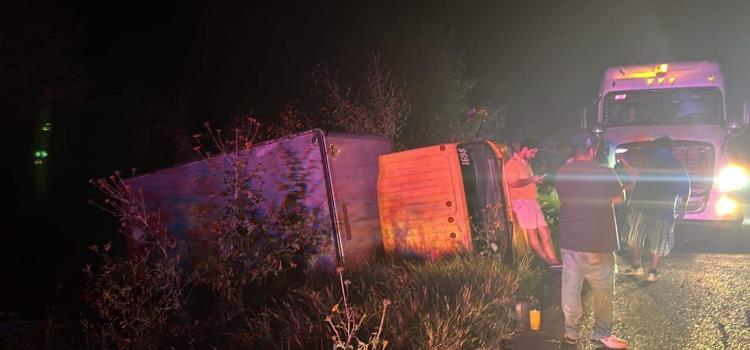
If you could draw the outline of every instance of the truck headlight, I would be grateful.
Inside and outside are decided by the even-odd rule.
[[[735,165],[728,165],[721,169],[716,179],[716,183],[720,191],[725,192],[737,191],[747,186],[750,182],[750,177],[748,174],[747,170],[742,167]]]
[[[716,204],[715,210],[717,215],[721,217],[726,216],[733,214],[738,210],[739,206],[738,202],[726,195],[722,195],[719,199]]]

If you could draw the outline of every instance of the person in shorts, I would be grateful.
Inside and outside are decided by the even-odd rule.
[[[529,163],[536,155],[538,151],[538,144],[535,139],[528,138],[523,140],[518,151],[504,164],[504,174],[508,187],[508,196],[513,210],[522,229],[526,230],[529,243],[537,255],[552,267],[559,268],[561,264],[558,258],[551,240],[551,233],[537,198],[537,184],[543,183],[543,176],[535,176]]]
[[[653,140],[645,149],[644,156],[631,162],[632,170],[635,183],[631,198],[629,216],[629,229],[625,238],[625,242],[632,252],[633,260],[633,265],[625,271],[626,274],[639,277],[645,275],[642,266],[642,249],[647,245],[652,257],[648,274],[645,279],[648,282],[655,282],[660,276],[658,268],[663,257],[668,255],[674,246],[674,229],[676,224],[684,215],[687,202],[690,192],[690,182],[688,174],[684,166],[674,155],[672,151],[672,140],[665,136]]]

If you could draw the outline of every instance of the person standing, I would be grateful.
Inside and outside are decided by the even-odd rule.
[[[635,187],[632,193],[629,216],[629,229],[625,240],[627,245],[631,250],[633,258],[633,266],[626,270],[626,274],[640,277],[644,275],[644,271],[642,267],[642,250],[647,240],[652,259],[645,281],[650,282],[656,282],[660,276],[658,268],[663,257],[669,254],[674,246],[674,229],[677,222],[684,216],[687,200],[690,194],[690,181],[687,171],[681,162],[674,156],[672,148],[672,141],[669,137],[663,136],[654,140],[648,146],[644,158],[631,162],[635,180]]]
[[[538,144],[535,139],[527,138],[521,142],[519,150],[504,164],[504,173],[508,186],[508,196],[510,200],[512,209],[516,216],[522,229],[526,230],[529,243],[536,254],[552,267],[560,267],[560,263],[551,240],[551,233],[537,199],[537,184],[543,183],[543,176],[534,175],[529,163],[536,155],[538,151]]]
[[[567,344],[576,344],[580,337],[582,312],[581,294],[584,280],[590,285],[593,298],[594,326],[591,341],[607,348],[622,349],[627,347],[628,342],[612,334],[615,257],[614,253],[619,247],[613,205],[624,200],[623,187],[612,169],[597,165],[594,161],[596,152],[594,136],[588,133],[579,133],[572,136],[571,143],[574,149],[574,156],[572,161],[562,166],[556,175],[556,186],[561,203],[559,223],[562,264],[562,277],[561,300],[564,317],[565,334],[563,340]]]

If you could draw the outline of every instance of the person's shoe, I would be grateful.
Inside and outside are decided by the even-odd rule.
[[[563,336],[562,344],[572,346],[576,346],[578,342],[578,339],[570,338],[566,335]]]
[[[654,282],[658,280],[660,276],[660,275],[656,269],[650,269],[648,275],[646,279],[649,282]]]
[[[631,267],[625,270],[624,273],[629,276],[634,276],[639,277],[644,275],[644,271],[642,267],[640,266],[631,266]]]
[[[615,335],[611,335],[600,339],[591,339],[591,342],[609,349],[626,349],[629,343],[627,341],[617,337]]]

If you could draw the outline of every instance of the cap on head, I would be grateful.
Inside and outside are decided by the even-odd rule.
[[[594,147],[595,142],[594,141],[594,136],[587,132],[580,132],[575,134],[571,138],[571,145],[575,151],[584,151],[590,148]]]
[[[657,148],[673,149],[673,143],[672,139],[667,136],[662,136],[655,138],[652,142],[652,144]]]
[[[538,149],[539,147],[538,143],[535,139],[531,138],[526,138],[521,142],[520,147],[520,149],[526,148],[531,149]]]

